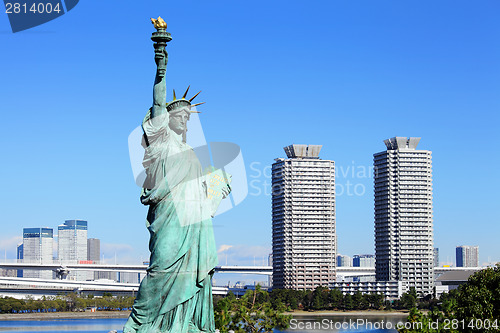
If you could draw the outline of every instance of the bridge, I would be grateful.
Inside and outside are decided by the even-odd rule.
[[[98,264],[89,264],[70,262],[63,263],[55,261],[51,263],[0,262],[0,269],[15,270],[50,270],[55,272],[59,279],[54,280],[49,279],[10,277],[0,277],[0,296],[8,296],[16,298],[23,298],[30,295],[36,298],[40,298],[44,296],[54,296],[71,292],[76,292],[80,294],[91,294],[95,296],[101,296],[106,292],[111,292],[115,295],[124,296],[133,296],[138,291],[139,283],[122,283],[111,280],[79,281],[65,279],[69,272],[76,271],[109,272],[121,272],[145,274],[147,269],[148,265]],[[249,274],[272,275],[272,266],[217,266],[214,270],[218,273],[226,273]],[[215,295],[225,295],[230,291],[237,295],[245,294],[246,288],[231,288],[227,286],[212,286],[212,293]]]
[[[7,269],[22,270],[26,269],[33,270],[51,270],[60,273],[59,278],[65,278],[65,273],[72,271],[114,272],[146,273],[148,265],[101,264],[85,264],[72,262],[70,263],[60,263],[55,261],[49,264],[43,263],[6,262],[0,263],[0,269]],[[216,266],[215,273],[255,274],[272,276],[272,266],[226,266]],[[337,267],[336,272],[337,276],[350,277],[371,276],[375,276],[375,267]],[[487,267],[434,267],[435,276],[439,276],[446,272],[455,271],[478,271]]]
[[[119,296],[135,296],[139,288],[139,283],[121,283],[109,280],[89,281],[55,280],[28,278],[6,277],[0,277],[0,295],[4,297],[6,296],[16,298],[24,298],[29,295],[36,299],[49,296],[54,296],[74,292],[86,295],[91,294],[95,296],[102,296],[106,293],[110,292],[114,295]],[[214,295],[225,295],[231,290],[234,294],[242,293],[243,288],[231,288],[224,286],[215,286],[211,288]]]
[[[45,263],[19,263],[0,263],[0,268],[4,269],[25,270],[51,270],[57,273],[59,278],[64,278],[69,272],[74,271],[112,272],[146,273],[148,265],[134,265],[112,264],[92,264],[70,263],[62,263],[54,262],[49,264]],[[214,269],[216,273],[226,273],[249,274],[272,275],[272,266],[218,266]]]
[[[7,269],[22,270],[26,269],[33,270],[51,270],[57,272],[62,270],[73,271],[115,272],[147,273],[146,272],[148,266],[144,264],[140,265],[108,264],[88,264],[71,262],[69,263],[62,263],[55,261],[52,263],[42,263],[6,262],[0,263],[0,269]],[[272,266],[226,266],[216,266],[215,271],[217,273],[255,274],[264,275],[272,275]],[[363,276],[375,276],[375,267],[337,267],[336,270],[337,275],[348,277]],[[435,275],[440,275],[446,272],[455,271],[478,271],[487,267],[434,267]]]
[[[51,280],[32,278],[0,277],[0,296],[8,296],[20,298],[30,295],[36,298],[44,296],[53,296],[63,293],[74,292],[99,296],[106,292],[111,292],[115,295],[134,295],[139,287],[139,283],[122,283],[111,280],[79,281],[64,279],[67,274],[72,271],[117,272],[146,273],[147,265],[100,264],[59,263],[55,262],[50,264],[34,263],[19,263],[15,262],[9,263],[0,263],[0,269],[23,270],[54,270],[61,279],[57,280]],[[249,274],[272,275],[272,266],[229,266],[217,266],[215,270],[218,273]],[[336,267],[337,278],[370,277],[375,277],[375,267]],[[455,271],[477,271],[487,267],[438,267],[434,269],[436,278],[446,272]],[[243,288],[230,288],[226,286],[213,286],[213,294],[225,295],[230,291],[236,294],[242,294],[247,290]]]

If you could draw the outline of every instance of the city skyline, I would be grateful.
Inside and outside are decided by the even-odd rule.
[[[151,103],[151,80],[155,66],[149,37],[153,28],[148,18],[163,15],[174,38],[169,46],[168,88],[169,100],[173,88],[181,90],[191,84],[192,89],[202,90],[201,122],[207,141],[234,142],[240,146],[247,172],[249,195],[240,205],[214,219],[214,229],[221,263],[241,265],[266,262],[271,249],[270,167],[279,148],[291,143],[313,142],[323,143],[322,157],[336,162],[338,252],[343,254],[374,253],[372,155],[386,138],[399,135],[423,137],[421,148],[433,151],[434,197],[434,245],[440,249],[440,264],[454,263],[456,245],[477,244],[481,249],[481,263],[500,260],[495,234],[500,233],[499,212],[495,209],[500,181],[495,169],[500,157],[495,151],[498,145],[500,75],[497,16],[500,6],[495,0],[471,4],[465,1],[424,2],[411,4],[394,1],[373,3],[331,2],[237,2],[225,0],[210,4],[199,2],[190,7],[190,21],[168,15],[171,11],[185,11],[185,4],[120,4],[126,20],[108,3],[103,3],[98,12],[91,3],[81,3],[61,18],[24,32],[11,34],[6,14],[0,18],[4,51],[0,56],[4,65],[0,107],[5,128],[0,134],[5,161],[0,179],[2,188],[0,218],[5,229],[0,240],[0,249],[7,258],[16,259],[16,245],[21,242],[22,226],[55,226],[77,216],[96,226],[87,236],[100,239],[105,260],[123,262],[140,262],[148,259],[148,232],[144,225],[145,209],[138,200],[140,189],[135,183],[129,163],[127,136],[138,126]],[[68,49],[66,41],[76,38],[80,41]]]
[[[87,240],[87,260],[98,261],[102,261],[102,257],[103,256],[97,257],[101,254],[100,247],[100,239],[96,238],[89,238]],[[356,259],[361,260],[368,258],[374,258],[375,254],[359,254],[359,252],[354,252],[357,254],[349,255],[345,255],[339,252],[336,255],[336,262],[338,262],[339,257],[348,257],[351,261],[350,265],[353,267],[360,267],[355,264]],[[454,267],[463,267],[456,265],[456,255],[453,262],[447,261],[441,264],[441,260],[439,254],[439,248],[434,248],[434,262],[439,264],[434,267],[445,267],[449,266]],[[52,260],[57,261],[58,259],[58,253],[57,249],[58,245],[58,234],[53,234],[53,241],[51,246],[52,250]],[[7,258],[10,259],[22,259],[24,253],[23,244],[23,238],[25,237],[20,236],[20,241],[16,246],[16,258]],[[22,227],[23,230],[28,229],[48,229],[52,230],[54,229],[47,226],[42,227]],[[255,260],[255,265],[259,266],[260,265],[264,266],[263,257]],[[461,245],[454,248],[457,249],[460,247],[469,247],[478,248],[478,246],[467,246]],[[480,259],[478,259],[479,266],[483,265],[488,263],[482,263]],[[219,264],[225,265],[224,259]],[[365,266],[370,266],[370,264],[365,264]],[[112,260],[116,260],[113,256]],[[265,259],[265,261],[269,261],[269,259]],[[341,267],[345,265],[337,265]],[[100,250],[95,250],[96,248]]]

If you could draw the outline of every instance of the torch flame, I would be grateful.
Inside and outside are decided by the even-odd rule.
[[[166,29],[167,27],[167,25],[165,21],[159,16],[158,19],[151,18],[151,21],[154,26],[157,30],[160,29]]]

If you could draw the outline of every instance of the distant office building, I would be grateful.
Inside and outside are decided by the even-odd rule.
[[[334,161],[328,160],[320,160],[319,155],[322,145],[292,145],[284,148],[288,159],[277,158],[272,166],[272,201],[273,255],[273,287],[279,289],[283,288],[294,289],[313,289],[319,286],[328,287],[329,283],[335,280],[336,237],[335,224],[335,168]]]
[[[100,261],[100,240],[96,238],[90,238],[88,239],[87,240],[87,260],[90,262],[95,263],[99,263]],[[111,275],[109,273],[111,272],[95,272],[93,273],[94,277],[94,280],[103,279],[110,279]]]
[[[432,294],[434,285],[433,230],[433,213],[432,164],[432,151],[415,149],[421,138],[395,137],[384,141],[388,150],[374,154],[375,228],[376,270],[376,281],[406,281],[409,288],[414,287],[419,295],[424,295]]]
[[[58,226],[58,258],[61,263],[87,263],[87,230],[88,228],[87,221],[79,220],[66,220],[63,224]],[[87,280],[92,279],[93,273],[86,271],[77,271],[69,273],[68,279],[83,280]]]
[[[375,267],[375,256],[373,255],[368,254],[365,254],[361,255],[354,255],[353,258],[353,267]]]
[[[344,255],[337,255],[337,267],[352,267],[353,265],[352,259],[350,256]]]
[[[22,263],[23,261],[23,244],[21,243],[22,244],[18,244],[17,249],[17,262]],[[23,270],[17,270],[17,277],[23,277]]]
[[[434,267],[439,267],[439,248],[434,248]]]
[[[18,247],[18,256],[22,256],[23,262],[28,263],[53,264],[53,228],[23,228],[23,243],[21,247]],[[23,270],[22,276],[28,278],[34,278],[53,279],[53,272],[50,270]]]
[[[97,262],[101,261],[100,260],[100,239],[94,238],[91,238],[87,239],[87,260]]]
[[[101,263],[100,239],[94,238],[89,238],[87,241],[87,261],[94,263]],[[117,272],[105,271],[99,271],[93,273],[93,280],[101,280],[103,279],[108,280],[112,280],[117,281]]]
[[[478,246],[467,246],[456,246],[456,267],[479,267],[479,251]]]

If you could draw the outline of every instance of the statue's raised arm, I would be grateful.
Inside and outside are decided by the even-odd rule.
[[[168,59],[168,52],[163,48],[161,49],[155,49],[155,61],[157,65],[157,69],[155,79],[153,91],[153,95],[152,118],[161,115],[165,115],[165,117],[169,117],[166,108],[166,83],[165,78],[166,70]]]
[[[157,19],[150,19],[157,30],[152,36],[151,39],[155,42],[154,46],[155,52],[155,60],[157,67],[155,78],[153,93],[153,103],[151,115],[152,118],[161,115],[169,116],[166,109],[166,86],[165,77],[168,60],[168,54],[165,48],[167,44],[171,39],[170,33],[166,32],[167,25],[161,17]]]

